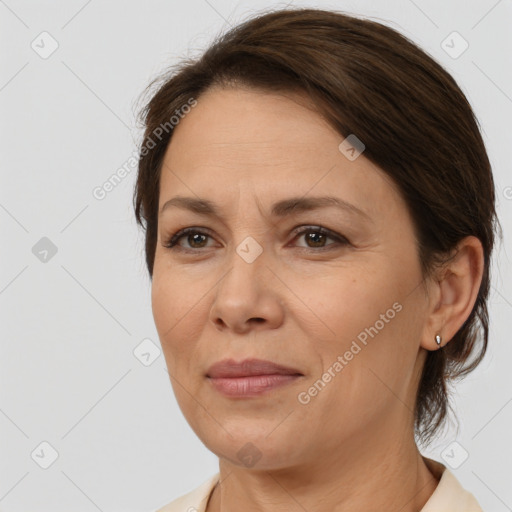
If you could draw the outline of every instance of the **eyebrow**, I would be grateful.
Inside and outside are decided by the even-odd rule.
[[[286,216],[322,208],[333,207],[363,218],[372,222],[372,218],[364,211],[352,204],[340,198],[332,196],[323,196],[321,197],[294,197],[278,201],[272,206],[271,213],[272,216],[281,218]],[[176,196],[165,202],[160,211],[159,216],[168,209],[172,207],[188,210],[200,215],[220,218],[222,216],[220,210],[213,202],[206,199],[190,197]]]

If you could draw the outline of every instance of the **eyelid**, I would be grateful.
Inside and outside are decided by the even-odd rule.
[[[323,247],[316,247],[299,246],[299,248],[310,252],[319,252],[329,250],[330,245],[351,245],[351,242],[343,235],[339,234],[334,231],[322,226],[309,224],[298,226],[292,230],[292,242],[299,237],[311,232],[319,233],[335,241],[336,243],[327,245]],[[205,235],[213,239],[215,238],[211,233],[211,229],[197,226],[191,226],[180,229],[165,240],[162,245],[168,249],[173,250],[191,253],[198,253],[203,252],[209,247],[198,248],[198,249],[182,247],[177,243],[188,234],[196,234]]]
[[[164,247],[171,249],[173,249],[176,247],[180,247],[177,242],[182,238],[190,234],[201,234],[206,235],[211,238],[214,238],[211,232],[208,228],[191,226],[189,227],[183,228],[175,232],[170,236],[165,239],[167,240],[163,242]],[[182,250],[187,251],[197,252],[202,249],[193,249],[181,248]]]
[[[334,231],[324,227],[315,225],[301,225],[293,230],[292,232],[294,236],[293,240],[310,232],[314,232],[322,234],[328,238],[335,240],[339,244],[350,244],[349,240],[343,235],[339,234]],[[315,250],[315,248],[301,247],[304,249],[308,249]],[[319,250],[323,249],[327,249],[327,246],[323,248],[318,248]]]

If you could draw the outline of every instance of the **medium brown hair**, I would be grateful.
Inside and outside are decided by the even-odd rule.
[[[490,261],[496,229],[495,194],[491,168],[477,120],[467,99],[450,74],[414,43],[396,31],[380,23],[333,11],[300,8],[272,11],[258,15],[219,36],[199,58],[187,58],[150,83],[146,91],[152,95],[138,115],[144,129],[134,198],[135,218],[145,231],[145,251],[147,268],[152,279],[157,238],[159,187],[163,158],[172,134],[169,119],[183,112],[183,107],[212,87],[245,86],[265,91],[304,92],[341,136],[356,135],[365,145],[364,156],[384,171],[398,187],[411,214],[418,244],[418,252],[424,279],[452,252],[463,238],[472,235],[482,242],[484,257],[483,279],[472,312],[451,341],[440,349],[428,352],[418,389],[414,414],[415,430],[420,442],[428,444],[444,422],[449,404],[447,383],[471,372],[482,360],[487,349],[489,328],[487,301],[490,285]]]

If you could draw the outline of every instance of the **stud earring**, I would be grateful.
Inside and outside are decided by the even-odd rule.
[[[438,334],[435,335],[435,340],[439,348],[441,345],[441,343],[442,339],[440,335]]]

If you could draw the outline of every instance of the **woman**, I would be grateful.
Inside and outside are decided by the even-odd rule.
[[[146,262],[152,281],[153,313],[176,398],[186,419],[201,441],[219,457],[219,472],[195,490],[160,509],[166,511],[384,510],[433,512],[482,511],[473,495],[465,490],[445,465],[421,455],[416,442],[428,444],[443,425],[449,407],[447,382],[474,369],[485,354],[488,336],[487,300],[490,283],[490,259],[497,225],[493,179],[486,151],[470,105],[452,77],[413,43],[384,25],[324,10],[299,9],[271,12],[249,20],[218,39],[198,60],[186,62],[151,85],[151,96],[141,113],[145,128],[134,200],[136,218],[146,231]]]

